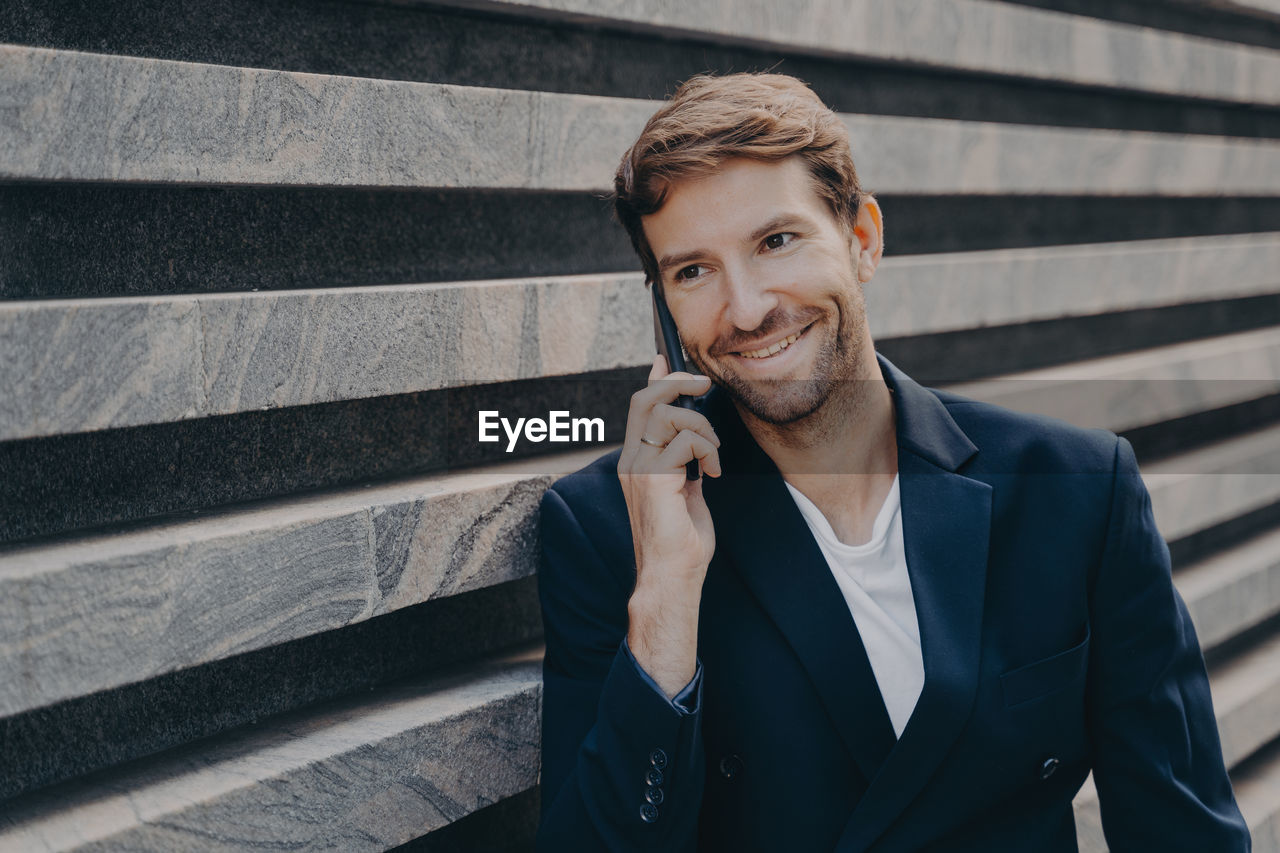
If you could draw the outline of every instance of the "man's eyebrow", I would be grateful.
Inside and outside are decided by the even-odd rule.
[[[775,216],[750,234],[745,242],[754,243],[775,232],[791,227],[804,226],[809,224],[807,219],[797,214],[785,213]],[[673,255],[663,255],[658,262],[658,269],[660,273],[665,273],[669,268],[684,265],[710,253],[702,248]]]
[[[660,274],[664,273],[670,268],[676,266],[681,266],[689,262],[709,254],[708,250],[700,249],[673,255],[665,255],[658,261],[658,269]]]
[[[774,216],[766,223],[757,229],[748,237],[747,242],[754,243],[773,233],[789,228],[808,224],[808,220],[801,215],[789,213],[785,213]]]

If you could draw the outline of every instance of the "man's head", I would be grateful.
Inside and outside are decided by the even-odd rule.
[[[746,410],[768,424],[789,424],[819,410],[841,384],[877,375],[860,285],[871,277],[881,252],[881,223],[878,204],[859,187],[843,124],[803,83],[782,75],[739,75],[694,78],[654,115],[620,166],[615,181],[615,205],[652,282],[661,283],[693,365],[727,389]]]
[[[719,77],[702,75],[691,78],[652,116],[616,171],[614,201],[616,214],[629,235],[650,281],[658,281],[655,259],[642,227],[642,217],[659,211],[672,184],[709,175],[732,157],[774,162],[793,155],[803,160],[814,182],[814,190],[826,201],[835,217],[853,228],[862,194],[843,123],[804,83],[787,75],[742,73]]]

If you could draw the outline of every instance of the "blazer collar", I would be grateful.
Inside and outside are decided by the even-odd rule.
[[[886,831],[924,785],[967,722],[976,694],[991,508],[991,487],[955,472],[978,451],[937,398],[880,356],[881,371],[894,396],[905,551],[921,638],[926,683],[901,739],[895,739],[857,628],[827,564],[774,464],[753,440],[725,394],[712,392],[706,410],[722,440],[721,456],[725,477],[704,482],[704,493],[716,523],[718,546],[797,654],[850,754],[870,784],[850,816],[838,850],[864,850]]]
[[[876,354],[883,377],[895,396],[896,431],[900,457],[903,449],[909,450],[940,469],[955,472],[979,451],[955,422],[942,403],[934,394],[917,384],[882,355]]]

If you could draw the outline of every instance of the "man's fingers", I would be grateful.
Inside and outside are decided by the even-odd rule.
[[[619,471],[625,473],[642,464],[641,460],[651,458],[661,451],[683,430],[689,430],[703,436],[716,447],[720,446],[720,441],[709,421],[699,412],[667,404],[659,404],[650,409],[646,421],[636,417],[629,418],[627,428],[628,436],[619,459]]]
[[[659,404],[672,402],[681,395],[698,396],[706,393],[710,388],[711,382],[709,378],[684,372],[674,372],[651,380],[647,386],[633,394],[631,404],[631,413],[641,412]]]
[[[641,437],[664,445],[668,444],[683,430],[689,430],[702,436],[718,448],[721,444],[707,418],[699,412],[668,404],[658,404],[651,409],[649,418]]]
[[[633,449],[638,442],[649,419],[651,409],[658,405],[674,402],[680,395],[696,396],[707,392],[710,387],[710,378],[681,372],[676,372],[657,379],[652,379],[647,387],[636,392],[631,398],[624,444]],[[659,366],[655,359],[655,370]]]
[[[699,460],[703,472],[712,477],[719,477],[721,473],[720,463],[716,446],[702,435],[689,430],[682,430],[667,446],[654,462],[654,467],[662,473],[672,469],[682,470],[689,461],[695,458]]]
[[[650,382],[663,377],[669,373],[665,357],[660,353],[656,355],[655,360],[651,368],[648,378]]]
[[[633,400],[637,398],[651,406],[660,403],[670,402],[680,395],[698,396],[708,392],[711,383],[709,377],[683,372],[674,372],[650,379],[648,386],[633,395]]]

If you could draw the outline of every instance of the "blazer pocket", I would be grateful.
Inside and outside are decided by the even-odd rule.
[[[1086,623],[1084,639],[1078,644],[1062,652],[1005,673],[1000,677],[1006,706],[1016,706],[1052,693],[1068,685],[1084,675],[1087,663],[1087,653],[1091,631]]]

